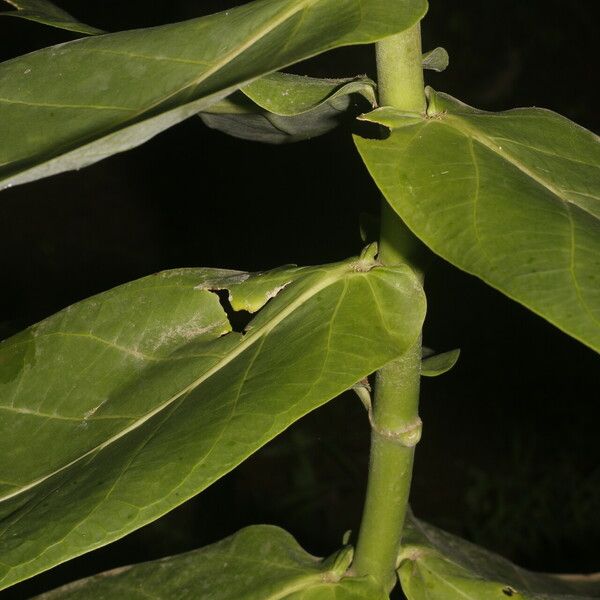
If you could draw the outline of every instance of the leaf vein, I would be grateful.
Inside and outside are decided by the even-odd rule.
[[[13,105],[21,105],[33,107],[65,109],[83,109],[102,110],[123,111],[132,112],[136,110],[130,107],[106,105],[67,104],[35,102],[11,99],[3,97],[0,97],[0,102]]]

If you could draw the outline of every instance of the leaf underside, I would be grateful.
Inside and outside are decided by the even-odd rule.
[[[103,31],[80,22],[65,11],[45,0],[4,0],[9,4],[15,7],[16,10],[4,12],[0,12],[0,16],[8,16],[17,17],[73,32],[88,35],[95,35],[103,33]]]
[[[409,600],[506,600],[510,598],[526,600],[590,600],[600,597],[600,575],[578,576],[551,575],[529,572],[514,565],[507,560],[484,549],[409,516],[405,528],[398,572],[404,592]]]
[[[518,109],[500,113],[488,113],[471,108],[446,95],[429,91],[430,106],[427,116],[402,113],[385,107],[361,118],[390,127],[390,136],[383,140],[355,138],[358,149],[372,176],[389,203],[421,240],[449,262],[478,277],[548,320],[564,331],[600,352],[600,146],[597,136],[551,111],[539,109]]]
[[[342,79],[322,79],[277,72],[259,79],[211,107],[200,116],[206,125],[231,136],[264,143],[277,144],[296,142],[316,137],[334,129],[344,120],[356,115],[369,106],[376,107],[376,84],[366,76]],[[438,71],[444,70],[448,65],[448,53],[442,48],[437,48],[423,55],[423,68]]]
[[[333,48],[346,45],[371,43],[410,27],[422,17],[427,7],[426,0],[398,0],[391,5],[387,0],[259,0],[213,15],[171,25],[90,37],[48,48],[0,64],[0,189],[84,166],[141,144],[158,133],[189,117],[205,110],[237,89],[266,74]]]
[[[308,412],[320,406],[405,351],[416,338],[424,317],[425,301],[419,282],[409,269],[380,267],[372,259],[361,258],[313,269],[288,267],[254,275],[210,269],[172,270],[127,284],[76,304],[0,344],[0,587],[5,587],[117,539],[150,522],[197,494]],[[243,332],[234,332],[213,290],[227,288],[233,310],[259,311]]]
[[[351,116],[352,106],[355,117],[363,107],[376,106],[374,82],[365,76],[346,79],[320,79],[278,72],[259,79],[200,114],[203,121],[209,127],[238,138],[273,144],[289,143],[305,140],[324,134],[338,126],[343,119]]]
[[[352,549],[347,547],[326,560],[320,560],[306,553],[290,534],[276,527],[263,525],[249,527],[224,540],[200,550],[155,561],[118,569],[72,583],[37,597],[37,600],[95,600],[111,598],[121,598],[129,600],[146,600],[150,598],[158,600],[252,600],[387,600],[388,596],[369,578],[344,578],[352,557]]]

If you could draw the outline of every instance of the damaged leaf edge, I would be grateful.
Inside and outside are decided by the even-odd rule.
[[[367,260],[361,257],[327,266],[327,270],[320,280],[283,307],[267,322],[256,328],[248,328],[248,332],[240,340],[238,345],[234,347],[218,361],[193,381],[145,414],[136,419],[129,425],[71,461],[40,477],[0,497],[0,503],[21,495],[75,465],[89,456],[106,448],[136,430],[156,415],[162,412],[180,398],[196,388],[231,362],[238,356],[281,323],[296,310],[306,302],[331,285],[335,284],[342,277],[353,272],[366,272],[379,265],[373,262],[366,264]],[[208,281],[193,288],[209,291],[215,287]],[[250,280],[250,274],[246,278],[237,285],[242,285]],[[297,270],[305,272],[315,267],[304,267]],[[165,276],[169,271],[156,274]]]

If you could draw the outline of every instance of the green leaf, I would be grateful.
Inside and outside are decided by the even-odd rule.
[[[423,358],[421,366],[421,376],[434,377],[444,374],[453,368],[459,359],[460,353],[460,349],[456,349],[442,353],[437,354],[432,350],[427,348],[423,348]]]
[[[534,573],[517,567],[505,559],[484,549],[409,516],[405,528],[398,572],[404,592],[409,600],[504,600],[511,598],[526,600],[589,600],[600,597],[600,574],[587,576],[565,576]]]
[[[353,109],[358,114],[360,106],[368,102],[372,108],[377,106],[375,82],[365,76],[342,79],[321,79],[277,72],[258,79],[199,115],[207,126],[234,137],[266,143],[277,144],[301,141],[322,135],[338,126],[341,120]],[[423,68],[440,72],[446,69],[449,63],[449,56],[444,48],[439,47],[423,55]]]
[[[390,4],[388,0],[258,0],[215,15],[160,27],[91,37],[44,49],[0,64],[0,189],[84,166],[141,144],[160,132],[191,116],[204,111],[237,89],[266,74],[338,46],[369,43],[409,28],[422,17],[427,7],[426,0],[398,0]]]
[[[358,94],[364,97],[372,106],[376,106],[375,90],[376,84],[366,76],[342,79],[322,79],[278,72],[259,79],[240,90],[260,108],[271,113],[283,116],[296,116],[310,111],[327,102],[335,106],[334,100],[341,99],[350,94]]]
[[[352,549],[347,547],[325,560],[318,559],[305,552],[289,533],[276,527],[263,525],[245,528],[232,536],[205,548],[184,554],[128,567],[120,568],[72,583],[37,597],[37,600],[89,600],[109,598],[133,600],[146,600],[150,598],[158,600],[330,600],[387,600],[387,594],[369,577],[356,578],[344,577],[352,559]]]
[[[160,517],[210,485],[305,414],[332,399],[375,370],[402,354],[416,339],[424,317],[425,301],[421,286],[409,267],[382,267],[366,254],[360,258],[322,267],[286,267],[257,275],[212,269],[188,269],[169,271],[126,284],[70,307],[0,344],[0,589],[69,559],[104,545]],[[233,310],[259,311],[242,332],[234,332],[214,290],[228,289]]]
[[[423,68],[427,70],[432,70],[436,72],[442,72],[448,68],[450,59],[448,53],[444,47],[437,47],[436,48],[428,52],[423,55]]]
[[[366,76],[346,79],[319,79],[277,72],[259,79],[199,115],[206,125],[235,137],[274,144],[300,141],[321,135],[336,127],[347,114],[352,106],[356,106],[355,114],[361,111],[355,99],[363,98],[362,107],[367,101],[373,108],[376,104],[375,93],[375,83]]]
[[[102,30],[89,26],[80,22],[65,11],[46,0],[3,0],[17,9],[5,12],[0,12],[0,16],[9,16],[18,17],[54,27],[57,28],[87,35],[94,35],[103,33]]]
[[[390,108],[383,108],[363,117],[367,120],[383,124],[391,129],[391,135],[385,140],[356,139],[357,146],[372,176],[390,204],[417,236],[435,252],[462,269],[477,276],[595,350],[600,350],[600,146],[597,136],[550,111],[539,109],[519,109],[498,113],[488,113],[471,108],[448,96],[429,91],[429,110],[426,116],[401,113]]]

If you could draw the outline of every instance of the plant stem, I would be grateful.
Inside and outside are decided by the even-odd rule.
[[[422,64],[422,53],[420,23],[397,35],[389,37],[376,44],[377,69],[379,97],[379,105],[384,106],[391,106],[400,110],[408,112],[424,113],[426,109],[426,101],[424,91],[424,82]]]
[[[412,347],[398,360],[387,365],[377,373],[374,406],[370,419],[372,427],[369,475],[366,498],[352,571],[357,575],[371,575],[387,590],[391,590],[396,583],[395,569],[408,502],[413,467],[414,449],[420,438],[421,424],[418,413],[421,360],[421,336]],[[402,33],[386,39],[376,45],[380,104],[394,107],[404,111],[424,113],[426,106],[421,58],[420,24]],[[419,245],[406,226],[384,200],[382,204],[379,260],[388,266],[404,262],[417,266]]]

